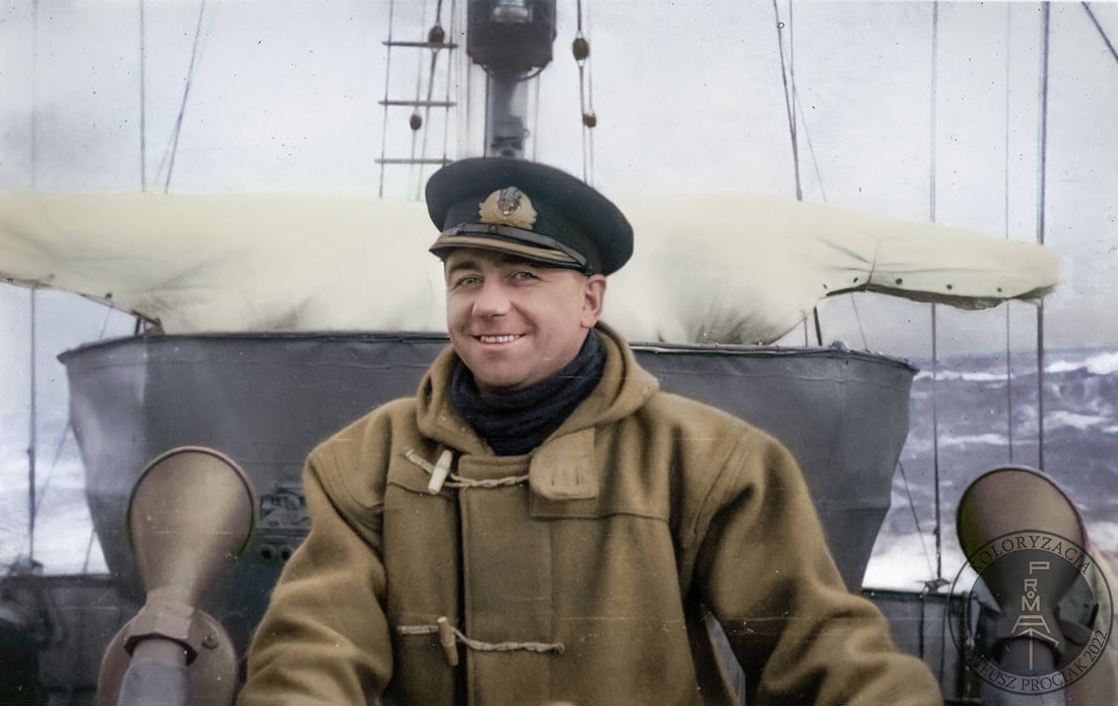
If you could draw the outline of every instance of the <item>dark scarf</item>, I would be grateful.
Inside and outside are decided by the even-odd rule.
[[[553,377],[525,388],[508,393],[483,397],[478,391],[473,375],[465,365],[459,362],[453,374],[451,385],[452,400],[457,409],[497,454],[503,456],[525,454],[537,447],[558,427],[593,390],[600,378],[605,364],[605,349],[596,332],[591,330],[576,358]]]

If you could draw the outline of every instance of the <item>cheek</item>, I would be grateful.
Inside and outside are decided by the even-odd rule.
[[[446,298],[446,317],[448,325],[458,321],[469,312],[469,303],[464,301],[462,297],[448,294]]]

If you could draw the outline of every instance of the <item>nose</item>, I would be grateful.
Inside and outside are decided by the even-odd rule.
[[[473,312],[475,316],[487,318],[507,314],[511,307],[511,301],[502,283],[496,278],[487,278],[478,292],[473,304]]]

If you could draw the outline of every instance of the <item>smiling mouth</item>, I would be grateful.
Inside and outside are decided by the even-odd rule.
[[[521,337],[521,334],[510,334],[506,335],[481,335],[476,337],[480,342],[489,344],[504,343],[513,341]]]

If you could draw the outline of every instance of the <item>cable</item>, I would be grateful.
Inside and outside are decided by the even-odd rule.
[[[192,49],[183,95],[172,136],[166,179],[164,185],[164,193],[168,193],[173,172],[177,149],[193,77],[202,31],[202,24],[205,12],[206,0],[201,0],[195,34]]]
[[[395,0],[391,0],[389,5],[388,28],[388,39],[386,43],[385,73],[383,106],[382,131],[382,140],[378,192],[378,196],[383,198],[384,192],[388,120],[390,71],[391,65],[393,34],[393,22],[395,7]]]
[[[447,105],[444,119],[442,157],[444,164],[447,160],[449,147],[449,139],[451,119],[451,87],[454,82],[454,63],[450,59],[450,50],[448,50],[447,73],[447,80],[445,86],[444,101]],[[456,6],[454,0],[452,0],[450,12],[451,17],[450,24],[450,32],[452,36],[457,29],[456,16]],[[441,14],[442,0],[440,0],[437,13],[436,21],[440,22]]]
[[[916,530],[919,537],[926,561],[930,572],[934,570],[925,541],[917,511],[915,500],[912,493],[903,462],[898,459],[897,467],[900,472],[903,483]]]
[[[930,306],[930,311],[932,338],[932,430],[936,559],[936,580],[943,579],[942,558],[942,507],[938,436],[939,432],[937,399],[938,395],[938,346],[937,305],[933,302]],[[930,114],[929,209],[931,222],[936,222],[936,165],[937,143],[936,134],[937,118],[936,105],[938,56],[939,2],[933,3],[931,49]]]
[[[1081,4],[1099,33],[1113,58],[1118,62],[1118,52],[1101,26],[1093,12],[1088,2],[1082,2]]]
[[[1048,98],[1050,27],[1050,4],[1045,1],[1042,5],[1042,43],[1040,81],[1040,117],[1038,175],[1038,196],[1036,230],[1036,240],[1039,245],[1044,245],[1045,238],[1046,184]],[[1037,357],[1038,467],[1042,472],[1045,468],[1044,387],[1044,365],[1045,357],[1044,334],[1044,316],[1043,299],[1037,305],[1036,319],[1037,323],[1036,338]]]
[[[1010,208],[1009,203],[1010,177],[1010,63],[1012,34],[1011,29],[1012,5],[1006,4],[1006,54],[1005,77],[1006,86],[1005,95],[1005,131],[1004,150],[1005,156],[1003,172],[1004,184],[1003,216],[1005,229],[1005,239],[1010,239]],[[1012,464],[1014,460],[1014,432],[1013,413],[1014,407],[1012,377],[1012,328],[1010,307],[1008,301],[1005,310],[1006,364],[1006,414],[1008,455],[1007,462]]]
[[[145,47],[145,25],[144,8],[145,0],[139,0],[139,95],[140,101],[139,112],[139,129],[140,173],[141,191],[147,192],[146,160],[146,98]]]
[[[576,36],[572,43],[572,53],[578,66],[579,80],[579,102],[580,108],[583,173],[583,180],[592,185],[594,160],[593,155],[593,129],[597,123],[597,118],[593,105],[592,73],[587,64],[590,54],[590,45],[583,33],[583,9],[581,0],[577,1],[577,29]]]
[[[416,157],[417,146],[420,144],[418,132],[413,121],[412,126],[410,156],[413,167],[412,176],[415,180],[412,194],[414,198],[419,199],[421,175],[416,173],[418,163]],[[419,104],[421,99],[423,72],[424,66],[421,54],[417,58],[416,68],[415,103]],[[422,27],[427,25],[426,4],[423,5]],[[433,54],[431,67],[432,73],[434,68],[435,56]],[[426,136],[425,120],[423,121],[422,128]],[[413,118],[418,115],[418,109],[413,114]]]
[[[30,292],[30,365],[29,396],[30,400],[29,411],[29,443],[27,452],[29,461],[28,506],[29,558],[33,560],[35,555],[35,531],[37,508],[36,492],[37,488],[37,350],[36,342],[37,334],[36,288],[32,288]]]
[[[781,74],[785,97],[785,104],[792,149],[796,196],[798,201],[802,201],[802,188],[799,168],[798,145],[796,131],[796,120],[789,82],[792,69],[785,64],[785,54],[783,42],[783,30],[785,25],[780,18],[777,0],[773,0],[773,7],[776,20],[777,39],[781,68]],[[789,0],[789,26],[791,22],[791,0]],[[791,63],[791,55],[788,62]]]

